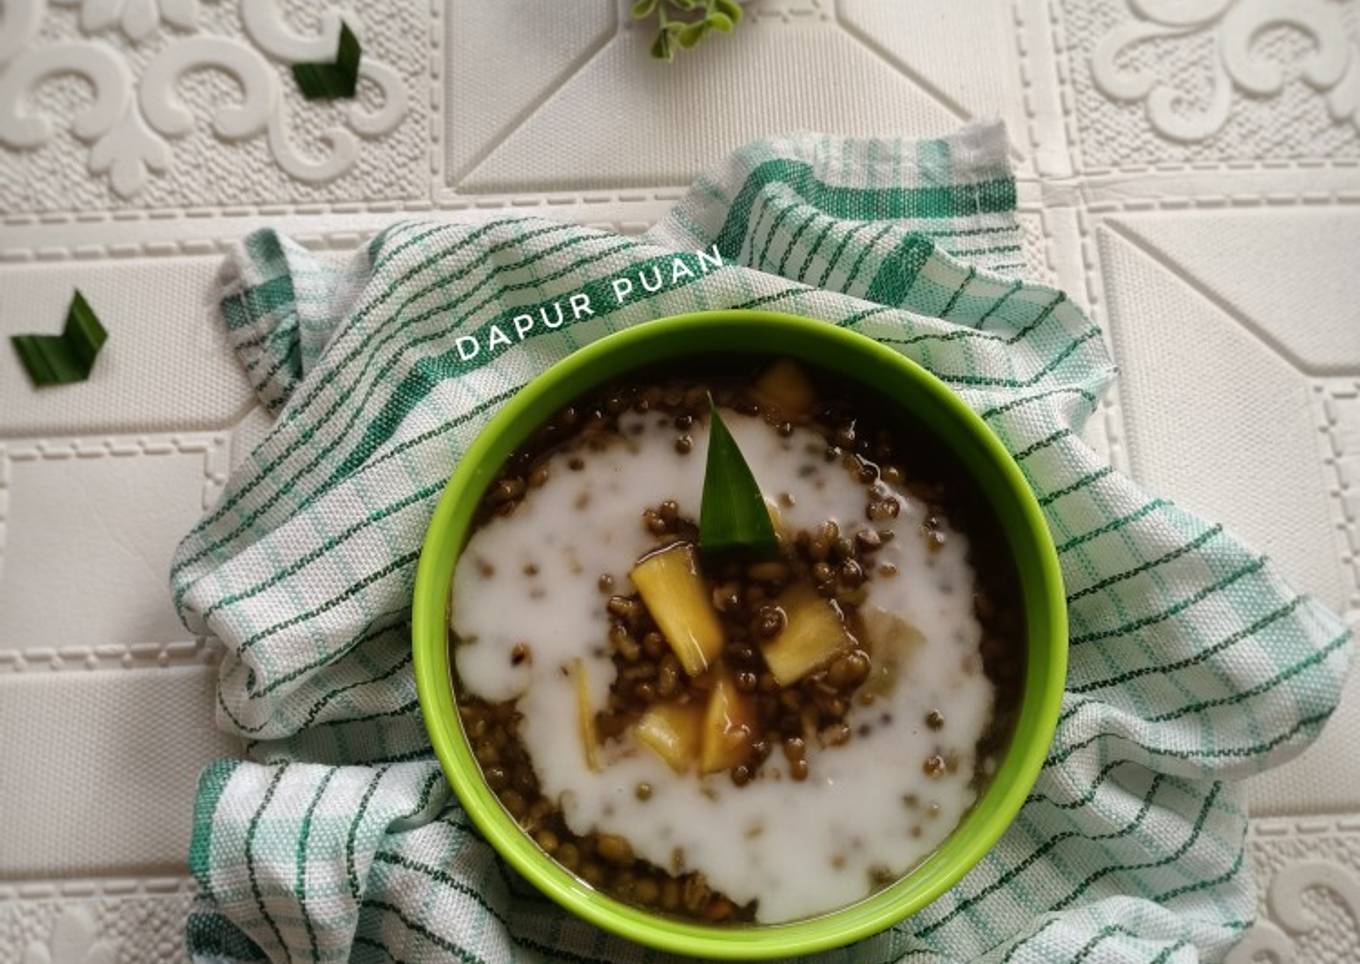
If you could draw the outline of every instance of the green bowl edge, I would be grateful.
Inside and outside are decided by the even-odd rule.
[[[685,314],[639,324],[586,345],[536,377],[501,408],[459,460],[434,512],[420,556],[413,594],[413,658],[419,701],[434,750],[460,801],[486,839],[515,869],[551,899],[578,916],[614,934],[667,952],[732,961],[803,955],[840,946],[873,935],[920,910],[949,889],[986,854],[1015,817],[1038,776],[1053,736],[1065,684],[1067,653],[1066,603],[1057,553],[1040,508],[1017,464],[987,424],[940,380],[909,359],[865,336],[816,320],[774,312],[724,310]],[[450,682],[446,627],[447,590],[478,499],[506,456],[557,408],[602,381],[658,360],[725,351],[798,357],[888,394],[938,431],[981,481],[983,492],[999,516],[1019,572],[1027,617],[1027,668],[1021,712],[1009,750],[983,796],[943,845],[901,880],[856,904],[818,917],[785,924],[742,927],[705,926],[651,914],[611,898],[577,880],[547,857],[503,810],[481,775],[458,720]]]

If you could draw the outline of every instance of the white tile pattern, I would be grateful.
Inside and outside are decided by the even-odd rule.
[[[0,206],[8,215],[179,208],[262,206],[327,199],[403,200],[424,197],[428,99],[416,96],[426,75],[421,41],[426,19],[419,5],[391,3],[344,15],[365,44],[357,97],[353,103],[304,103],[285,65],[291,61],[321,60],[334,53],[341,17],[334,9],[322,15],[299,4],[286,15],[270,0],[224,4],[189,2],[160,4],[161,11],[190,11],[144,32],[102,19],[98,12],[118,5],[86,0],[79,10],[44,10],[43,0],[13,0],[6,14],[6,45],[14,47],[0,89],[0,145],[24,151],[0,155]],[[125,9],[158,9],[148,0],[130,0]]]
[[[213,708],[215,667],[202,665],[173,665],[153,668],[122,668],[5,675],[0,710],[0,731],[7,733],[6,779],[0,786],[0,813],[5,814],[6,840],[0,855],[0,881],[36,881],[73,876],[176,873],[187,854],[194,788],[201,761],[239,752],[239,742],[206,725]]]
[[[18,441],[0,446],[0,483],[5,494],[3,539],[0,550],[0,664],[12,656],[34,663],[48,653],[63,657],[110,648],[162,647],[186,636],[163,589],[173,545],[213,501],[225,478],[228,435],[220,433],[206,436],[154,436]],[[66,602],[55,607],[51,590],[61,590]]]
[[[937,135],[972,117],[998,115],[1009,121],[1024,227],[1023,259],[1038,279],[1059,284],[1094,309],[1123,371],[1120,388],[1088,430],[1094,443],[1151,487],[1227,523],[1276,558],[1301,587],[1360,619],[1360,187],[1360,2],[1213,0],[1186,14],[1154,0],[926,0],[908,9],[887,0],[760,0],[741,30],[663,68],[652,64],[622,0],[522,6],[453,0],[369,3],[345,10],[373,67],[357,106],[302,104],[284,64],[319,54],[338,30],[338,9],[294,0],[0,3],[0,332],[56,327],[75,285],[96,304],[114,334],[90,382],[77,388],[30,392],[10,351],[0,351],[0,732],[33,732],[0,745],[0,797],[0,962],[177,961],[189,891],[181,865],[196,767],[232,747],[211,728],[213,642],[190,639],[173,618],[162,585],[171,547],[267,424],[224,347],[211,296],[222,246],[262,223],[276,223],[315,248],[343,250],[391,219],[422,211],[481,218],[517,208],[637,232],[656,217],[702,166],[743,141],[793,126],[866,134]],[[1360,956],[1360,777],[1348,737],[1360,724],[1360,685],[1316,747],[1288,767],[1252,780],[1252,857],[1262,884],[1262,921],[1232,958],[1346,962]],[[23,72],[76,53],[125,109],[71,127],[92,102],[89,84],[68,74],[30,85]],[[223,106],[243,99],[268,107],[222,135]],[[50,135],[26,125],[23,116],[49,117]],[[185,68],[173,96],[163,78]]]

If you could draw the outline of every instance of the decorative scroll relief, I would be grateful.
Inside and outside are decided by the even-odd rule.
[[[1165,137],[1182,142],[1202,141],[1223,129],[1233,109],[1234,90],[1257,99],[1277,96],[1285,86],[1287,65],[1253,51],[1254,43],[1266,29],[1282,27],[1299,31],[1310,40],[1313,49],[1296,64],[1307,84],[1324,96],[1330,118],[1336,123],[1349,122],[1360,131],[1360,46],[1349,39],[1339,8],[1322,0],[1126,0],[1136,18],[1113,28],[1098,41],[1091,54],[1091,75],[1097,89],[1113,100],[1144,103],[1149,123]],[[1131,69],[1117,65],[1120,55],[1141,42],[1159,38],[1175,38],[1212,37],[1214,51],[1207,65],[1212,85],[1207,104],[1192,104],[1168,81],[1149,69]]]
[[[86,904],[72,904],[67,906],[53,924],[46,940],[32,940],[24,948],[22,964],[115,964],[118,956],[118,943],[100,937],[98,924],[92,907]]]
[[[215,135],[225,143],[263,136],[277,165],[293,178],[310,183],[326,182],[348,172],[360,155],[359,137],[374,138],[395,130],[406,110],[408,94],[397,70],[365,55],[358,73],[381,92],[380,104],[374,109],[355,99],[343,112],[344,126],[333,126],[320,134],[327,151],[319,158],[300,152],[289,135],[288,110],[279,63],[315,61],[334,55],[342,17],[335,9],[324,12],[318,34],[306,37],[287,27],[271,0],[241,0],[240,11],[246,37],[196,35],[174,39],[157,52],[135,75],[125,54],[114,46],[90,39],[41,44],[35,40],[45,11],[44,0],[8,0],[0,20],[0,145],[17,150],[40,149],[52,136],[55,123],[66,122],[75,135],[90,146],[89,170],[108,177],[114,192],[125,198],[138,194],[155,172],[164,172],[173,160],[170,142],[195,130],[196,113],[176,92],[186,74],[200,70],[216,70],[231,76],[243,90],[239,103],[203,107]],[[162,20],[181,29],[192,29],[197,20],[197,0],[82,0],[79,25],[88,35],[119,26],[131,39],[146,37]],[[69,119],[38,114],[30,104],[33,92],[45,81],[65,73],[81,76],[93,87],[94,103]],[[350,20],[352,29],[362,37],[361,24]]]
[[[1271,919],[1258,922],[1228,954],[1225,964],[1248,964],[1265,961],[1275,964],[1305,964],[1306,957],[1298,952],[1301,940],[1319,930],[1324,924],[1305,906],[1304,895],[1310,891],[1324,892],[1340,903],[1351,916],[1354,927],[1360,927],[1360,875],[1353,869],[1323,858],[1293,860],[1281,868],[1271,877],[1267,893],[1267,904]],[[1344,949],[1332,947],[1345,955]]]
[[[152,34],[163,20],[168,24],[184,30],[191,30],[196,27],[199,8],[198,0],[52,0],[58,5],[80,7],[80,25],[83,31],[91,34],[117,27],[133,40],[140,40]]]

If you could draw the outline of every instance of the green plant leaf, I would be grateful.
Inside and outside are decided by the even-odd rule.
[[[359,65],[362,54],[361,47],[357,37],[342,20],[335,62],[326,63],[300,63],[291,65],[296,83],[307,100],[324,99],[353,98],[356,90]]]
[[[723,13],[715,11],[707,16],[705,23],[709,27],[723,33],[731,33],[735,26],[732,20]]]
[[[710,432],[700,514],[699,548],[706,555],[722,555],[738,551],[757,556],[768,556],[777,553],[778,544],[768,508],[746,460],[722,420],[710,397]]]
[[[62,335],[45,335],[31,334],[11,336],[11,341],[30,380],[36,386],[41,386],[79,382],[87,379],[100,349],[107,338],[107,332],[78,289],[69,307]]]
[[[701,40],[707,29],[707,24],[704,20],[694,23],[685,25],[678,35],[678,44],[685,49],[691,49]]]
[[[698,45],[710,31],[731,33],[744,14],[741,5],[733,0],[633,0],[630,7],[633,18],[643,20],[655,16],[659,33],[653,40],[650,50],[652,57],[659,60],[672,61],[677,49],[691,49]]]
[[[740,22],[743,16],[743,10],[740,4],[732,0],[715,0],[715,7],[717,11],[725,14],[734,25]]]

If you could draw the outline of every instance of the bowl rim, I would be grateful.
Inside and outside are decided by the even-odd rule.
[[[668,952],[716,959],[743,960],[802,955],[841,946],[877,933],[932,903],[984,857],[1015,817],[1038,776],[1054,734],[1065,683],[1068,640],[1065,597],[1058,555],[1038,502],[1014,459],[985,421],[942,381],[912,360],[866,336],[826,322],[783,313],[730,309],[683,314],[640,323],[589,343],[542,371],[502,406],[459,459],[441,495],[424,538],[412,596],[412,647],[418,697],[427,732],[445,775],[475,825],[501,856],[545,895],[579,917],[614,934]],[[472,510],[505,457],[548,413],[535,411],[554,393],[562,396],[549,409],[659,357],[644,350],[663,345],[666,359],[709,353],[735,339],[745,353],[800,356],[784,347],[813,343],[828,353],[809,359],[824,368],[826,359],[857,356],[902,378],[903,392],[938,408],[933,416],[964,430],[961,441],[949,436],[948,445],[970,447],[995,478],[979,482],[985,497],[1001,515],[1011,557],[1032,563],[1018,566],[1026,612],[1027,663],[1020,714],[1010,744],[995,775],[972,808],[943,844],[891,885],[855,903],[815,917],[782,924],[740,926],[699,924],[647,912],[589,887],[546,855],[506,812],[485,782],[462,729],[453,695],[446,624],[451,571],[469,533]],[[590,373],[615,354],[635,359],[593,378]],[[887,391],[905,408],[914,408],[896,390]],[[683,338],[690,347],[677,350],[665,343]]]

